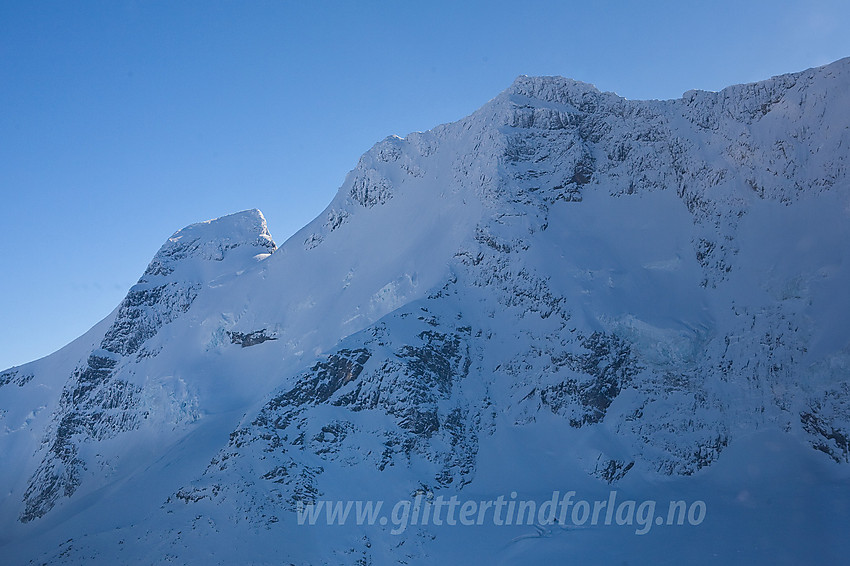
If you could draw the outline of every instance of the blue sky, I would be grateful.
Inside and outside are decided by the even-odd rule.
[[[629,98],[674,98],[693,88],[712,90],[831,62],[850,55],[850,2],[834,0],[782,1],[643,2],[403,2],[38,2],[5,0],[0,7],[0,369],[49,354],[88,329],[116,306],[166,238],[184,225],[248,208],[262,209],[279,244],[323,210],[362,152],[388,135],[428,129],[471,113],[522,74],[568,76]]]

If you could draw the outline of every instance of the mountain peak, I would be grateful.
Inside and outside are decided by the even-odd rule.
[[[247,243],[257,238],[264,240],[258,245],[276,247],[268,231],[266,220],[261,211],[257,209],[249,209],[206,221],[192,224],[174,233],[165,245],[187,239],[200,238],[210,240],[243,240]]]
[[[268,231],[266,220],[259,209],[250,209],[206,221],[192,224],[176,232],[165,242],[149,265],[142,279],[152,276],[167,275],[173,272],[176,264],[190,258],[206,261],[221,261],[236,248],[246,248],[252,255],[273,253],[277,247]]]
[[[576,95],[592,94],[597,95],[602,93],[595,85],[555,75],[533,76],[519,75],[505,92],[509,94],[517,94],[545,100],[553,98],[554,92],[569,93]]]

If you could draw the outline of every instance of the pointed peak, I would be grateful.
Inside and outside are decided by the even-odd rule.
[[[210,220],[192,224],[174,233],[159,250],[143,275],[142,280],[152,276],[167,275],[173,272],[176,264],[190,258],[205,261],[222,261],[234,248],[249,247],[254,255],[274,252],[277,247],[268,230],[266,220],[259,209],[250,209]]]
[[[179,238],[191,233],[195,233],[206,232],[212,234],[222,234],[230,232],[241,232],[245,231],[250,232],[260,231],[268,235],[265,217],[259,209],[249,209],[205,221],[192,224],[176,232],[170,239]]]

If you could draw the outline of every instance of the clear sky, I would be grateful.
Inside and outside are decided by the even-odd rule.
[[[49,354],[93,326],[118,304],[165,239],[182,226],[248,208],[261,208],[279,244],[323,210],[361,154],[389,134],[403,135],[464,117],[508,86],[517,75],[564,75],[631,98],[675,98],[691,88],[711,90],[820,65],[850,55],[850,3],[845,0],[767,1],[501,1],[284,2],[160,1],[49,2],[6,0],[0,3],[0,369]]]

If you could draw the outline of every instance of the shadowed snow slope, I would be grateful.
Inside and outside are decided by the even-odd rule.
[[[559,77],[522,77],[475,113],[459,122],[381,141],[360,159],[325,212],[277,249],[257,209],[190,226],[171,236],[115,311],[82,337],[49,357],[0,372],[0,552],[10,564],[175,563],[197,564],[594,563],[831,563],[850,551],[843,529],[850,516],[850,189],[850,60],[713,93],[693,91],[671,101],[632,101]],[[445,525],[401,523],[389,513],[396,500],[534,500],[537,506],[570,490],[587,501],[657,501],[656,521],[619,506],[611,526],[573,514],[557,522],[541,513],[521,525]],[[384,520],[371,525],[298,525],[298,506],[325,500],[384,500]],[[679,526],[666,523],[668,501],[704,502],[705,517]]]

